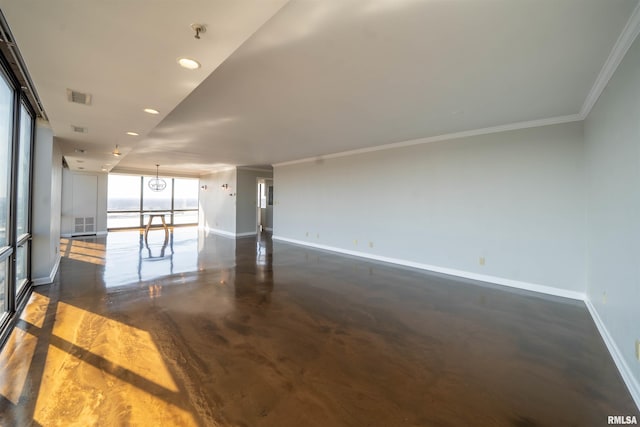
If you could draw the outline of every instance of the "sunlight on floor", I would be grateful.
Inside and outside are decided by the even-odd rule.
[[[62,238],[60,244],[60,249],[62,256],[78,261],[82,261],[99,265],[105,265],[105,259],[106,249],[104,244],[81,241]]]
[[[141,423],[152,425],[196,425],[195,421],[188,410],[175,404],[180,392],[162,357],[148,332],[60,301],[56,311],[56,321],[47,354],[46,362],[34,415],[36,421],[50,420],[57,413],[65,414],[65,418],[75,420],[81,425],[114,425],[128,419],[132,424]],[[94,419],[98,413],[114,414],[112,420]]]
[[[0,394],[17,406],[23,390],[24,385],[30,369],[37,342],[37,338],[33,335],[15,327],[2,352],[2,356],[0,359],[0,366],[2,366],[2,370],[0,370]]]
[[[60,301],[57,308],[56,323],[52,334],[115,365],[121,370],[126,370],[173,392],[179,391],[177,387],[165,365],[159,352],[148,332],[76,307]]]

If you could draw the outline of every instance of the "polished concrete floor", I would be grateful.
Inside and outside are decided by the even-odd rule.
[[[0,358],[0,425],[121,426],[466,426],[606,426],[608,415],[639,415],[583,303],[546,297],[454,279],[280,243],[272,243],[269,236],[233,240],[188,229],[176,229],[165,246],[162,232],[151,231],[148,248],[136,232],[110,233],[107,238],[62,240],[60,272],[54,284],[36,288]]]

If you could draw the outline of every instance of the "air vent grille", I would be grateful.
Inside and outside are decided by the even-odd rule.
[[[88,133],[88,128],[80,126],[71,125],[71,127],[74,132],[81,133]]]
[[[91,103],[92,95],[76,91],[69,89],[67,89],[67,93],[68,101],[74,103],[75,103],[86,105],[91,105]]]

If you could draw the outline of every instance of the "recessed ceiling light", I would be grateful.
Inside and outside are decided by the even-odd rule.
[[[193,70],[197,69],[201,67],[201,64],[197,61],[193,59],[181,57],[177,59],[178,64],[182,67],[186,69]]]
[[[139,133],[133,132],[126,132],[127,135],[135,136],[139,136]]]
[[[82,167],[78,167],[79,170],[83,170],[86,168]]]
[[[159,114],[159,111],[151,108],[145,108],[143,111],[147,113],[156,115]]]
[[[84,160],[76,160],[77,163],[84,163]]]
[[[78,153],[82,154],[86,152],[86,150],[84,149],[76,148],[73,150],[77,153]]]

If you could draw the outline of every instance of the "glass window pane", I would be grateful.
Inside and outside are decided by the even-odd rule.
[[[151,177],[144,176],[143,193],[143,210],[171,210],[172,180],[169,178],[163,178],[167,185],[165,189],[157,192],[150,189],[148,184],[151,179],[155,179],[155,176]]]
[[[27,268],[28,256],[28,241],[22,246],[17,248],[16,257],[16,281],[19,292],[22,287],[27,284],[28,272]]]
[[[125,175],[109,174],[108,179],[108,210],[119,211],[134,210],[139,211],[140,207],[140,176]]]
[[[198,209],[199,185],[199,180],[195,179],[174,178],[174,209]]]
[[[6,310],[6,294],[8,271],[8,263],[7,259],[0,261],[0,313],[4,313]]]
[[[13,113],[13,92],[11,88],[4,79],[0,75],[0,247],[7,246],[8,214],[9,203],[8,198],[10,194],[8,187],[9,186],[11,170],[12,121]]]
[[[192,211],[178,211],[174,212],[174,220],[173,224],[177,225],[194,224],[198,224],[198,213],[197,209]]]
[[[29,202],[30,198],[29,189],[29,180],[30,174],[31,146],[32,118],[23,104],[20,114],[20,131],[18,169],[17,206],[17,235],[18,237],[29,232]]]
[[[111,212],[107,214],[107,229],[120,228],[129,228],[140,227],[140,213],[127,213]]]

